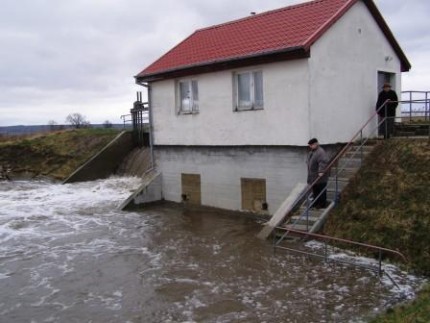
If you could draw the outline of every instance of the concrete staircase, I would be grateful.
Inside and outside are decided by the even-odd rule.
[[[314,233],[319,231],[324,224],[331,210],[339,200],[341,192],[344,190],[361,166],[366,157],[371,153],[375,146],[373,145],[367,145],[362,147],[356,146],[352,146],[349,151],[344,154],[339,160],[336,166],[332,168],[330,176],[327,185],[327,198],[328,202],[326,208],[317,209],[313,208],[309,209],[307,206],[311,203],[306,199],[301,206],[280,226],[285,228],[294,230]]]
[[[396,123],[395,126],[394,135],[397,137],[410,137],[425,136],[429,136],[430,138],[430,121],[425,122],[427,123]]]

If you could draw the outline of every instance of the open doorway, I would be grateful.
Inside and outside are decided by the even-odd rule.
[[[395,79],[396,81],[395,74],[396,73],[391,73],[380,71],[378,71],[378,90],[377,88],[378,93],[381,91],[384,84],[385,83],[390,83],[393,90],[397,89],[396,88]]]

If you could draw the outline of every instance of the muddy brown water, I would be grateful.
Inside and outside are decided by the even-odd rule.
[[[402,289],[397,289],[386,279],[381,281],[373,272],[364,269],[330,264],[281,251],[274,255],[270,241],[261,241],[255,237],[262,226],[253,219],[206,211],[187,211],[172,205],[152,206],[138,212],[123,212],[116,210],[119,205],[140,182],[135,178],[113,178],[103,181],[63,185],[44,182],[1,182],[0,188],[0,322],[364,322],[387,306],[413,294],[423,281],[391,267]]]

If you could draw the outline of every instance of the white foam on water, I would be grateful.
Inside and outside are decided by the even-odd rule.
[[[384,273],[380,280],[383,285],[389,288],[391,293],[399,300],[409,300],[417,296],[415,291],[427,281],[427,278],[411,275],[392,264],[382,262],[381,265],[382,272]],[[358,255],[352,251],[348,250],[343,250],[329,246],[329,254],[328,259],[346,261],[349,263],[365,267],[376,269],[379,267],[379,261],[373,258],[364,257]],[[325,244],[317,241],[310,241],[305,244],[305,246],[314,250],[324,250],[327,246]],[[337,290],[340,292],[348,292],[348,290],[343,287]],[[362,277],[359,281],[366,282],[367,277]]]
[[[377,300],[375,304],[363,299],[366,307],[379,312],[384,306],[385,299],[403,299],[412,297],[423,279],[409,275],[395,266],[384,263],[382,268],[399,284],[399,289],[385,275],[381,280],[381,288],[375,288],[375,272],[353,269],[349,271],[331,263],[310,263],[309,259],[290,255],[274,256],[266,249],[257,260],[236,252],[229,244],[241,244],[246,237],[224,241],[222,237],[210,239],[206,236],[198,238],[198,234],[180,228],[164,214],[153,221],[155,228],[147,241],[145,235],[151,214],[120,212],[117,207],[142,183],[138,178],[112,178],[100,181],[62,185],[43,182],[0,183],[0,253],[2,269],[0,282],[9,283],[14,277],[18,282],[14,294],[19,298],[13,302],[0,298],[0,312],[15,315],[20,311],[16,306],[24,302],[24,307],[30,305],[40,311],[45,308],[55,308],[56,312],[72,311],[81,306],[101,308],[99,314],[124,312],[139,309],[135,302],[148,291],[160,289],[171,302],[158,319],[165,322],[196,322],[201,317],[217,317],[216,322],[248,321],[271,322],[275,316],[285,317],[285,313],[293,314],[285,320],[292,322],[301,315],[308,315],[310,302],[321,317],[321,322],[340,321],[358,314],[353,308],[357,297],[371,297]],[[364,265],[376,265],[375,260],[358,256],[348,251],[335,249],[330,259],[348,260]],[[233,303],[233,309],[220,314],[216,313],[225,301]],[[307,248],[323,250],[324,244],[313,241],[306,243]],[[47,313],[40,321],[59,321],[57,314]],[[74,285],[86,274],[92,276],[75,290]],[[256,250],[241,249],[243,254],[260,252]],[[175,218],[181,218],[182,214],[174,213]],[[122,321],[133,321],[129,316]],[[160,302],[153,307],[166,305]],[[60,288],[70,288],[74,293]]]
[[[0,184],[0,244],[14,238],[36,236],[67,235],[92,225],[109,225],[107,221],[98,219],[93,215],[101,215],[105,218],[118,213],[117,207],[141,184],[141,179],[134,177],[112,177],[108,179],[90,182],[67,184],[63,185],[40,181],[28,182],[5,182]],[[40,230],[40,225],[45,226],[50,219],[52,222],[48,230]]]

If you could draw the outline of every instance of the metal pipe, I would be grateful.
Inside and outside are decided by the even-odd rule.
[[[147,84],[148,104],[148,109],[149,129],[149,139],[151,158],[151,164],[154,168],[155,166],[155,162],[153,144],[154,144],[153,125],[153,115],[152,110],[153,112],[152,101],[152,89],[150,85],[151,84]]]
[[[299,230],[289,229],[281,227],[276,227],[276,229],[281,230],[287,230],[295,234],[301,235],[307,237],[312,237],[316,239],[320,239],[324,240],[335,241],[347,244],[364,247],[372,250],[390,253],[394,255],[399,256],[406,264],[407,260],[406,257],[401,253],[395,250],[390,249],[377,246],[358,242],[346,239],[329,236],[319,234],[300,231]]]

